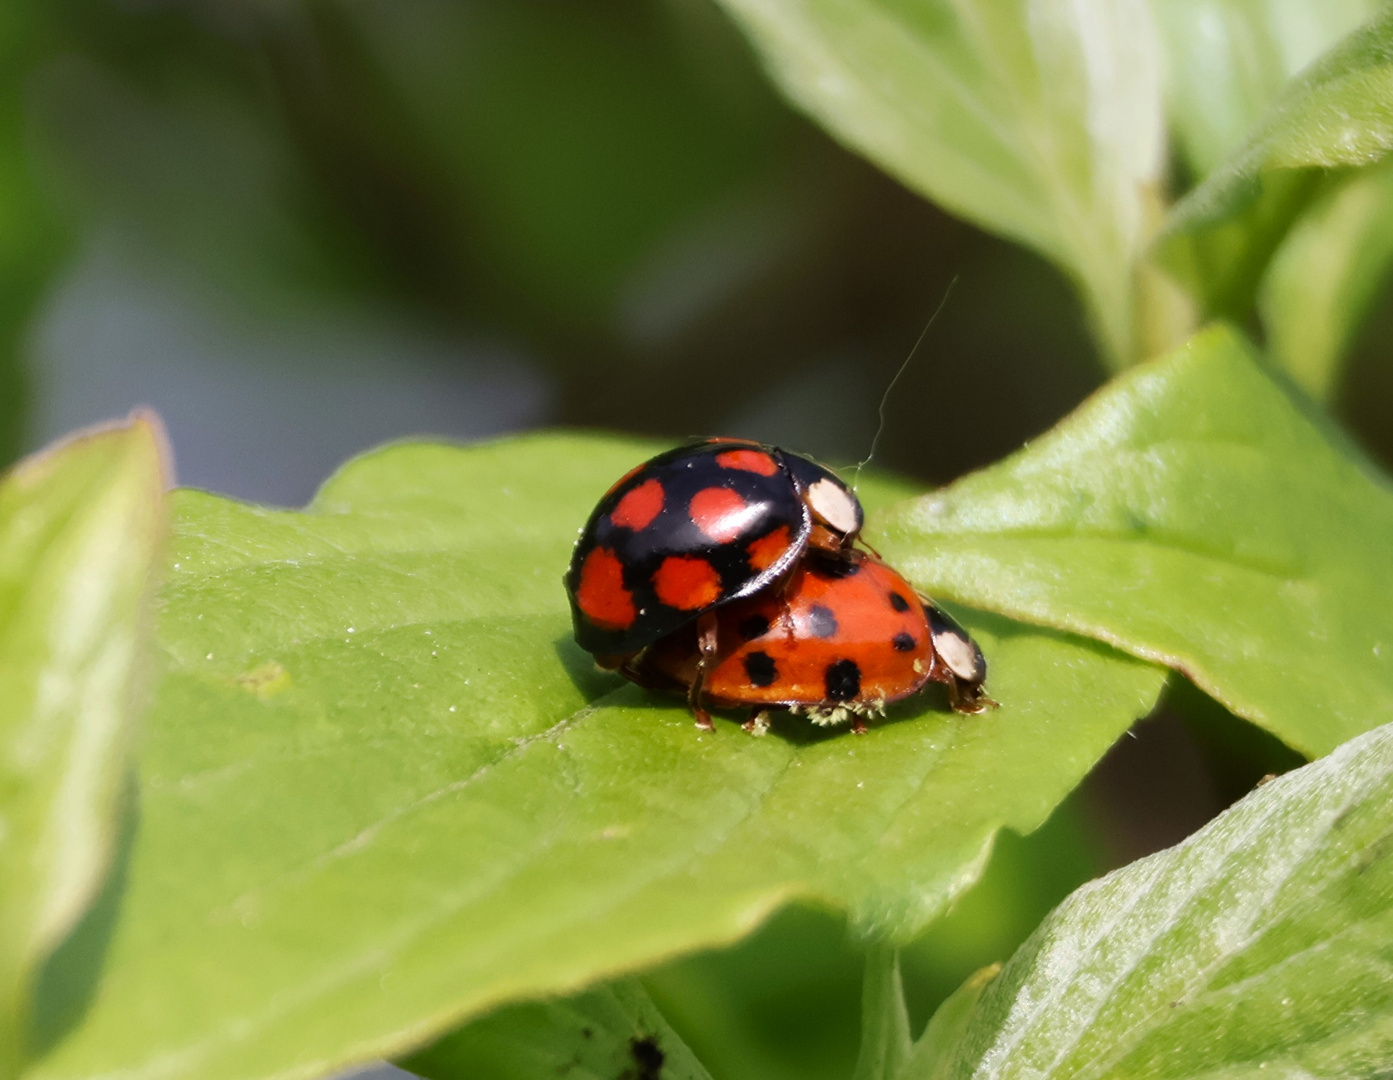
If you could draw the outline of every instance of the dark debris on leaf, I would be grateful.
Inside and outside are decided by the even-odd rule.
[[[628,1069],[621,1075],[620,1080],[660,1080],[665,1059],[665,1055],[652,1036],[641,1036],[630,1039],[630,1052],[634,1062],[634,1068]]]

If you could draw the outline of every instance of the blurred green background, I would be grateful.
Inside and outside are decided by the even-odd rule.
[[[301,503],[335,462],[378,441],[419,432],[470,438],[537,424],[600,426],[673,438],[714,432],[755,435],[845,463],[867,454],[881,393],[956,275],[948,305],[889,402],[879,464],[938,482],[997,457],[1058,418],[1101,380],[1075,299],[1061,276],[1034,257],[950,218],[838,146],[776,97],[739,35],[707,0],[305,2],[64,0],[15,6],[1,17],[11,83],[4,116],[5,428],[9,453],[145,402],[167,417],[183,482],[275,502]]]
[[[955,277],[950,299],[890,400],[877,464],[935,483],[995,459],[1051,425],[1103,379],[1072,289],[1040,259],[951,218],[842,148],[780,101],[734,28],[708,0],[275,0],[56,0],[8,6],[0,18],[6,88],[0,133],[0,273],[4,273],[0,434],[6,456],[143,402],[160,408],[171,427],[183,482],[275,502],[300,503],[338,460],[387,438],[430,432],[465,439],[544,423],[603,427],[674,438],[707,433],[750,434],[847,464],[866,455],[883,390]],[[1393,460],[1383,312],[1369,319],[1335,408],[1378,458]]]
[[[935,484],[998,458],[1053,424],[1105,378],[1074,293],[1058,272],[1033,255],[950,217],[839,146],[780,100],[731,24],[706,0],[49,0],[0,7],[0,459],[7,460],[77,427],[152,404],[168,422],[181,482],[276,504],[301,504],[337,462],[380,441],[417,434],[469,439],[541,425],[600,427],[674,439],[703,434],[750,435],[846,465],[867,454],[882,393],[953,282],[946,304],[887,403],[877,465]],[[1290,757],[1180,683],[1162,713],[1142,724],[1038,835],[1004,838],[987,879],[905,961],[917,1019],[978,965],[1005,957],[1056,900],[1097,872],[1177,840]],[[724,1076],[843,1076],[856,1050],[859,961],[830,916],[794,911],[738,950],[676,964],[653,976],[653,991],[702,1057]],[[1385,354],[1393,308],[1382,296],[1356,347],[1332,406],[1356,438],[1386,464],[1393,461],[1393,371]],[[745,1031],[746,1045],[707,1045],[702,1030]]]

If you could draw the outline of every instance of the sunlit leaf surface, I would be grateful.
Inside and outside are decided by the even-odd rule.
[[[679,699],[651,695],[599,673],[573,644],[560,578],[578,527],[603,490],[652,448],[576,436],[545,436],[468,449],[408,444],[365,456],[334,477],[306,513],[272,512],[189,491],[177,495],[176,539],[162,611],[163,674],[144,746],[139,828],[100,983],[34,1075],[75,1078],[117,1072],[128,1078],[310,1076],[358,1059],[401,1054],[479,1013],[521,998],[564,993],[678,953],[739,938],[785,900],[802,896],[847,909],[859,934],[912,935],[976,878],[997,828],[1034,829],[1125,728],[1153,704],[1163,673],[1098,643],[963,613],[992,663],[990,689],[1002,708],[974,718],[952,714],[932,695],[898,709],[864,737],[817,733],[790,717],[761,740],[722,718],[714,735],[697,732]]]
[[[881,551],[923,587],[974,605],[1105,640],[1133,654],[1180,668],[1211,695],[1309,755],[1325,752],[1393,712],[1393,497],[1386,480],[1342,441],[1327,422],[1268,376],[1245,343],[1231,331],[1215,328],[1172,356],[1140,367],[1110,384],[1052,432],[1005,461],[934,494],[900,505],[879,521]]]

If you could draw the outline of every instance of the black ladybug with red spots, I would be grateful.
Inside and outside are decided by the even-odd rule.
[[[662,453],[626,475],[601,499],[579,537],[566,579],[578,644],[604,662],[629,656],[714,608],[749,595],[784,577],[809,546],[837,553],[849,547],[862,527],[862,512],[856,497],[833,473],[808,459],[753,442],[712,439]]]
[[[853,722],[854,731],[865,731],[864,719],[933,680],[946,683],[954,709],[974,713],[992,703],[981,693],[986,661],[966,633],[879,560],[854,548],[864,519],[855,494],[830,471],[806,458],[754,442],[713,438],[661,454],[626,474],[601,500],[580,534],[566,579],[577,641],[603,665],[646,687],[685,690],[699,726],[711,728],[707,706],[751,705],[757,710],[745,727],[756,732],[768,727],[764,705],[803,710],[817,723]]]

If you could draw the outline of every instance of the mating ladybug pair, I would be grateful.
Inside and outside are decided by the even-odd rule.
[[[601,664],[648,688],[685,691],[699,727],[712,728],[707,707],[753,706],[746,730],[764,732],[768,707],[782,706],[824,725],[852,721],[855,732],[864,732],[866,717],[936,681],[946,684],[953,709],[977,713],[990,703],[982,694],[986,661],[965,631],[877,558],[854,547],[864,519],[857,497],[831,472],[807,458],[753,442],[714,438],[661,454],[623,476],[602,498],[580,534],[566,578],[577,640]]]

